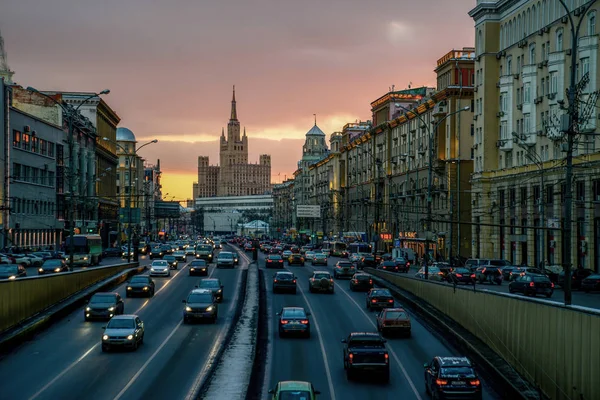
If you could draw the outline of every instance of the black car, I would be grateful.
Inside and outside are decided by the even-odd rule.
[[[545,275],[542,271],[542,270],[536,268],[530,267],[517,266],[512,268],[512,270],[509,274],[509,281],[511,281],[515,280],[520,276],[522,276],[526,274],[532,274]],[[502,269],[503,277],[504,275],[504,269]]]
[[[362,377],[369,373],[373,374],[386,383],[389,381],[389,356],[385,345],[386,341],[378,333],[362,332],[355,332],[350,334],[347,338],[342,340],[344,344],[343,353],[343,361],[348,380],[351,380],[358,376],[358,372]]]
[[[396,262],[394,261],[382,261],[380,264],[378,269],[385,271],[392,272],[399,272],[399,268]]]
[[[44,261],[42,265],[38,270],[38,274],[41,275],[57,273],[64,272],[68,272],[69,268],[64,259],[49,259]]]
[[[232,253],[234,257],[234,265],[239,265],[239,263],[240,257],[238,252],[233,251]]]
[[[571,269],[571,287],[574,289],[579,289],[583,280],[589,276],[595,274],[595,271],[588,269],[581,268]],[[565,275],[564,271],[560,271],[558,278],[558,286],[564,287]]]
[[[476,268],[475,274],[475,279],[479,284],[487,283],[491,283],[489,284],[495,283],[501,285],[503,280],[503,276],[500,268],[491,265],[482,266]]]
[[[121,297],[118,293],[96,293],[89,300],[84,310],[84,317],[85,321],[96,319],[109,319],[116,315],[120,315],[124,313],[124,303]]]
[[[162,259],[162,257],[166,254],[162,249],[161,247],[153,247],[151,250],[149,255],[150,259]]]
[[[596,274],[592,274],[585,278],[581,283],[580,289],[587,293],[591,291],[600,291],[600,275]]]
[[[535,296],[539,294],[542,294],[549,298],[552,296],[554,289],[554,285],[547,276],[527,273],[526,274],[517,276],[518,277],[509,283],[509,293],[521,293],[527,296],[531,295]]]
[[[303,307],[283,307],[281,311],[276,314],[279,318],[278,329],[280,338],[288,334],[299,334],[309,338],[310,336],[310,321],[307,317],[311,314],[305,311]]]
[[[133,276],[127,284],[126,297],[139,296],[144,296],[153,297],[155,292],[155,285],[154,281],[150,277],[146,275],[140,276]]]
[[[188,264],[189,268],[189,275],[192,276],[196,275],[203,276],[208,276],[208,266],[205,260],[201,259],[197,259],[192,261]]]
[[[215,324],[218,317],[218,304],[214,292],[208,289],[195,289],[191,291],[186,299],[181,301],[186,305],[183,312],[183,322],[188,323],[194,320],[209,320]]]
[[[469,359],[465,357],[436,357],[430,362],[424,364],[425,371],[424,375],[426,392],[434,398],[440,399],[443,398],[482,399],[482,394],[481,383]]]
[[[297,289],[297,279],[291,272],[283,271],[278,271],[273,277],[272,289],[273,293],[277,293],[283,291],[290,291],[296,295]]]
[[[170,269],[175,270],[178,268],[178,261],[175,256],[171,255],[165,255],[164,257],[163,255],[163,260],[168,262],[169,266]]]
[[[408,273],[410,268],[410,262],[403,257],[398,257],[392,260],[397,264],[398,268],[398,272]]]
[[[218,302],[223,302],[223,292],[224,286],[218,278],[204,278],[206,279],[201,279],[199,284],[196,288],[202,289],[206,289],[212,291],[215,297]]]
[[[362,273],[356,273],[350,281],[350,291],[368,291],[373,288],[373,281],[370,275]]]
[[[457,284],[461,283],[468,284],[472,284],[475,279],[475,274],[473,274],[469,268],[459,267],[454,269],[447,275],[446,280],[451,283],[455,283]]]
[[[104,250],[103,251],[103,256],[106,257],[120,257],[122,253],[122,251],[120,248],[112,247],[111,247]]]
[[[283,259],[279,254],[269,254],[265,259],[265,268],[284,268]]]
[[[357,268],[360,269],[364,269],[365,267],[376,268],[377,264],[377,261],[374,255],[366,254],[358,260],[357,264]]]
[[[2,264],[0,267],[0,280],[5,279],[12,280],[26,276],[26,269],[22,265],[14,264]]]
[[[367,310],[394,307],[394,299],[392,295],[388,289],[377,288],[373,288],[367,293],[366,300],[366,306]]]

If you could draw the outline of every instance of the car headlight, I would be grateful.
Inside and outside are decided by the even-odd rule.
[[[186,306],[185,309],[187,312],[191,312],[192,310],[192,308],[188,306]]]
[[[213,311],[214,309],[214,307],[212,306],[208,306],[210,307],[206,308],[206,311],[209,312]]]
[[[107,335],[103,335],[102,339],[106,341],[107,340],[109,339],[109,336]]]
[[[144,287],[143,288],[144,291],[148,291],[149,289],[150,288],[146,286]]]
[[[16,279],[16,276],[12,275],[14,276],[9,276],[8,278],[9,280],[13,280]]]
[[[54,271],[56,272],[60,272],[61,270],[61,268],[55,268]]]
[[[44,272],[44,269],[43,268],[39,268],[38,271],[40,272]]]
[[[220,289],[216,292],[219,293],[223,292],[222,291],[222,289]]]
[[[127,338],[129,340],[133,340],[133,335],[128,335]]]
[[[151,267],[151,271],[154,272],[156,271],[154,267]]]
[[[86,257],[83,257],[84,262],[85,261],[88,260],[88,259],[87,255]]]
[[[132,287],[127,287],[127,290],[132,290]]]
[[[109,311],[114,311],[115,309],[114,305],[113,307],[109,307],[108,310]]]
[[[192,267],[191,266],[190,271],[195,271],[195,269],[196,268]]]
[[[86,307],[85,311],[86,310],[87,311],[91,311],[91,308],[90,307]]]

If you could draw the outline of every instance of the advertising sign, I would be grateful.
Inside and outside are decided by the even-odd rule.
[[[297,218],[319,218],[321,217],[321,213],[320,206],[318,205],[297,205]]]

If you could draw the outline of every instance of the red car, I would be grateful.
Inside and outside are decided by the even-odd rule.
[[[402,308],[388,308],[382,310],[377,317],[377,329],[384,336],[391,333],[402,334],[409,337],[411,336],[411,321],[407,312]]]

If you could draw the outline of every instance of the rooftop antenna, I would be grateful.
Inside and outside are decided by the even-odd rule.
[[[314,118],[314,122],[315,126],[317,125],[317,121],[316,114],[313,114]]]
[[[391,87],[391,92],[394,92],[395,88],[395,87],[394,83]]]
[[[412,82],[409,82],[408,89],[410,89],[412,85]]]

